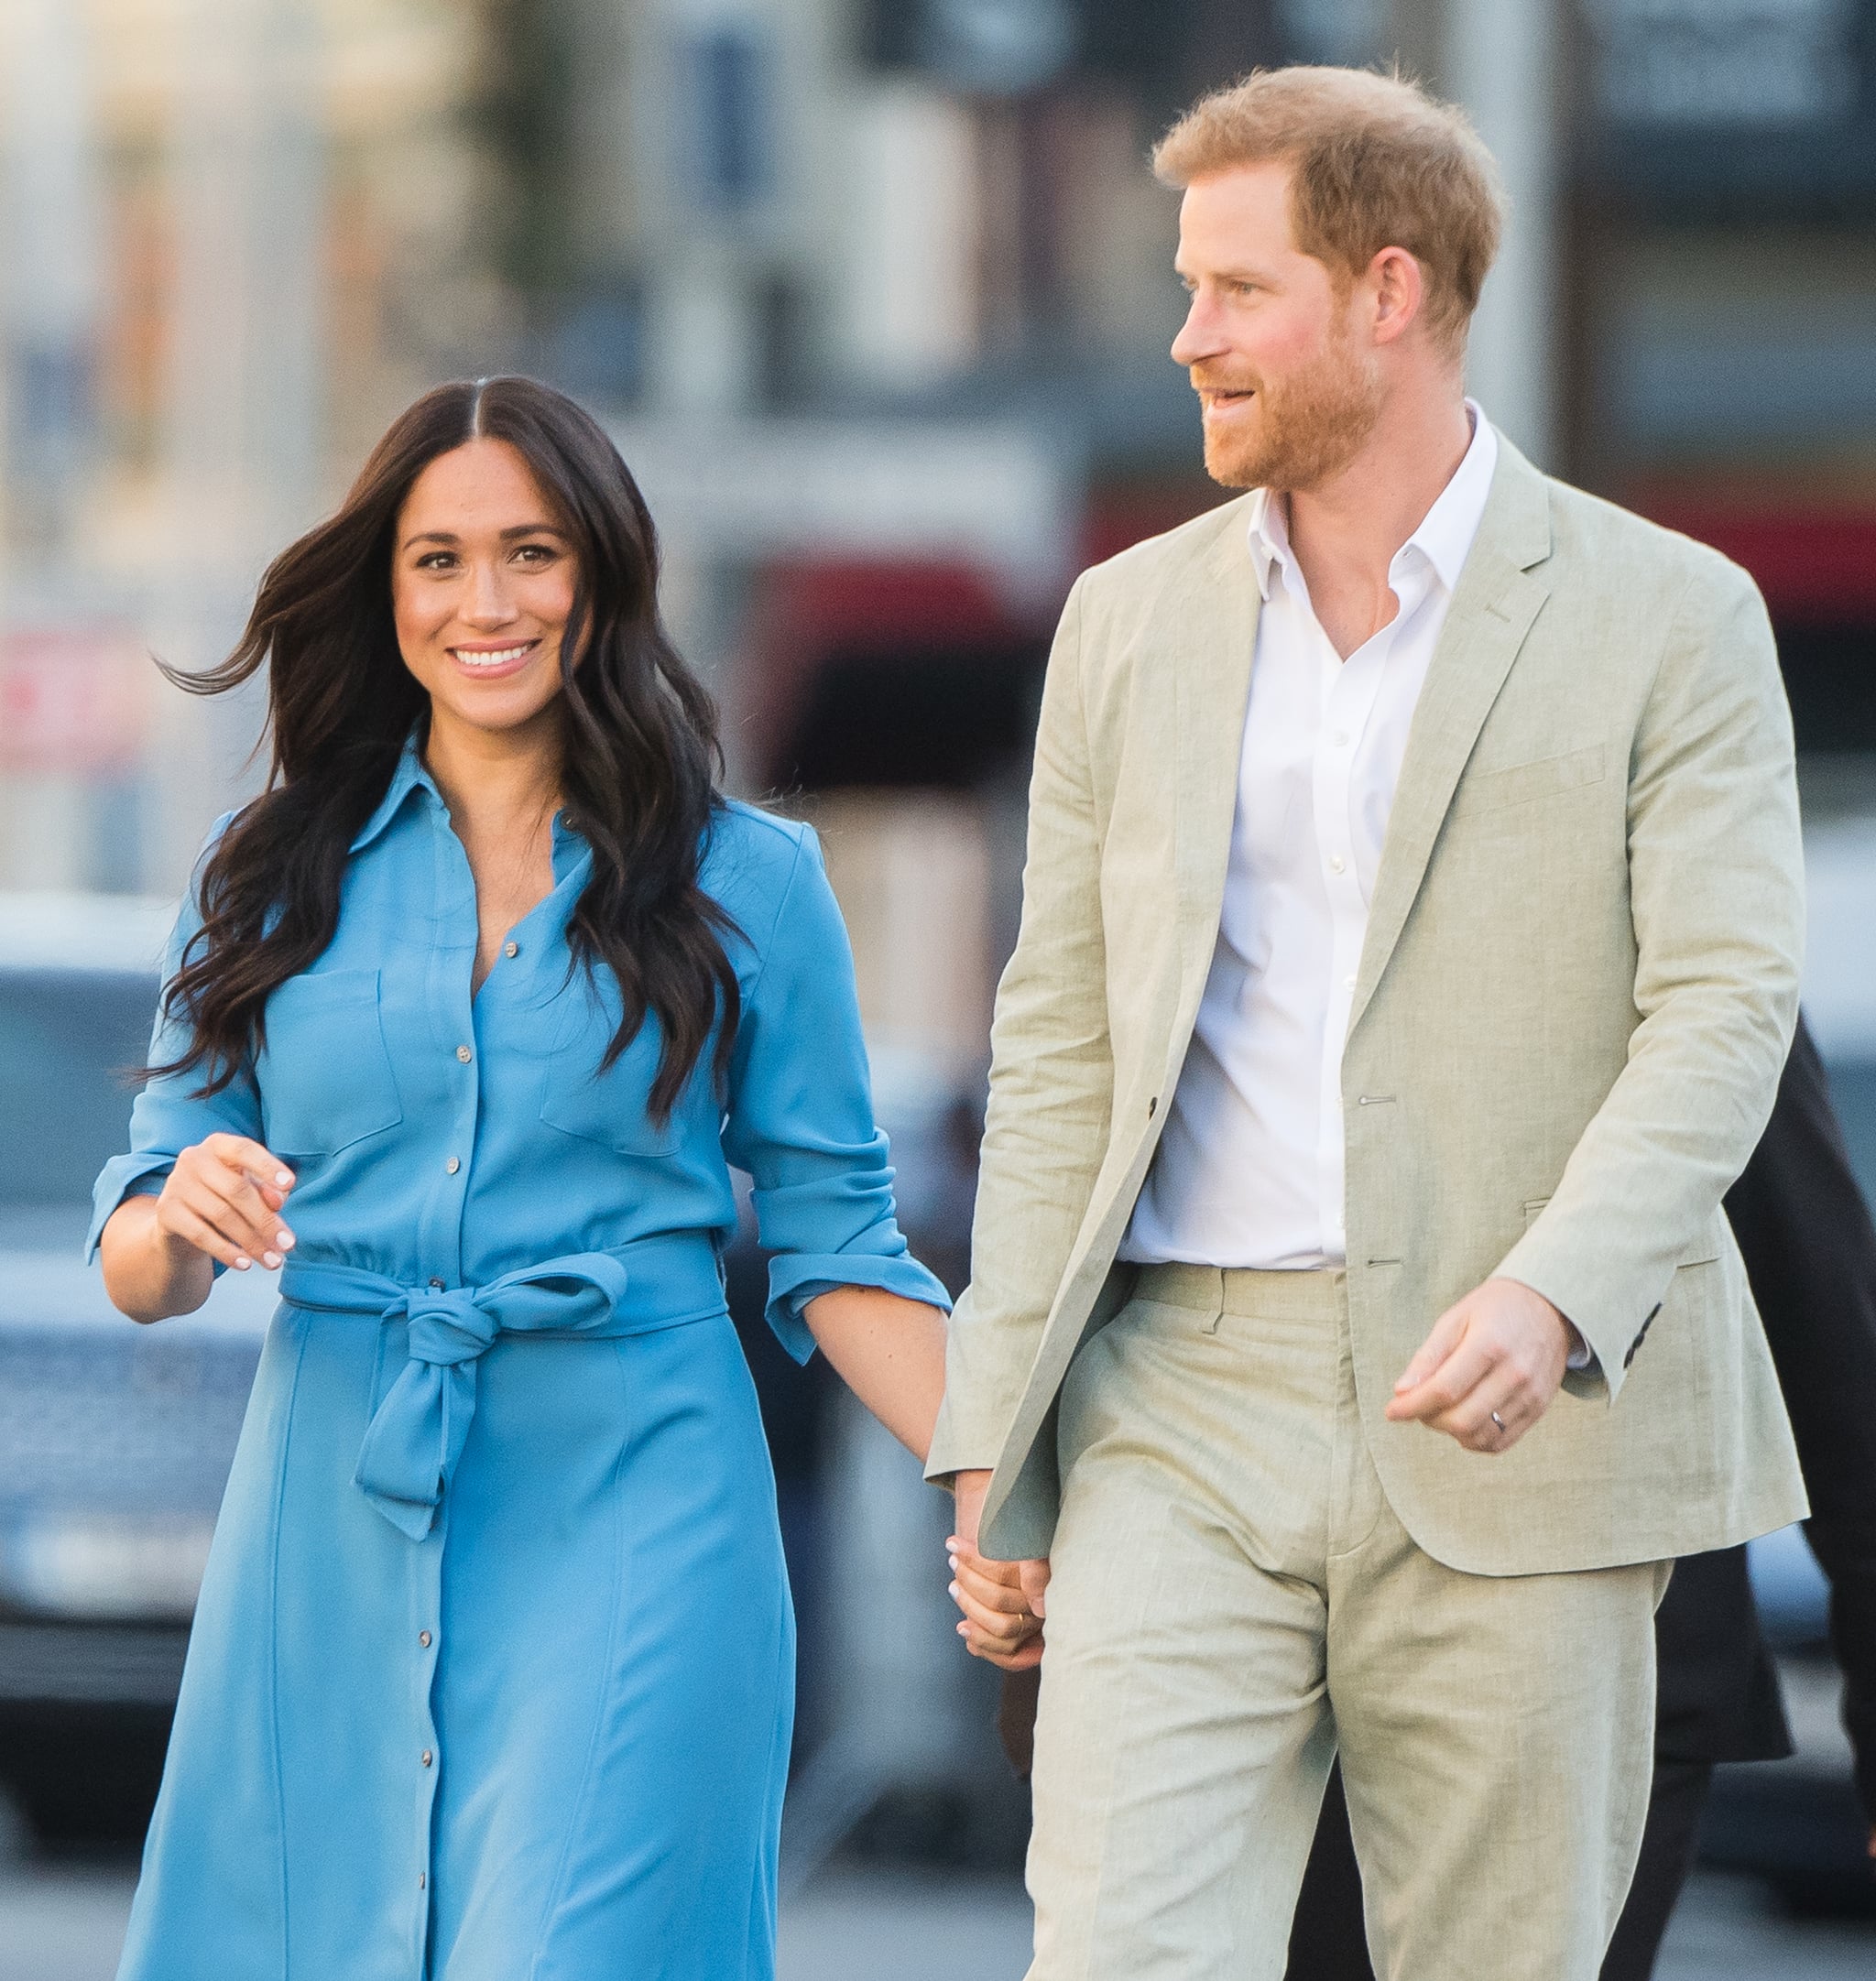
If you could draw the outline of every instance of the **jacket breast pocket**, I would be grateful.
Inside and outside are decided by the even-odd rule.
[[[547,1060],[540,1120],[548,1128],[634,1157],[667,1157],[679,1149],[686,1097],[681,1096],[670,1120],[661,1126],[652,1120],[648,1108],[649,1091],[658,1070],[663,1039],[655,1020],[648,1016],[635,1038],[609,1068],[600,1070],[605,1052],[620,1018],[616,989],[609,984],[600,992],[578,974],[558,995],[562,1009]]]
[[[281,1155],[330,1155],[398,1125],[403,1118],[399,1095],[383,1035],[379,1008],[380,976],[376,970],[339,970],[301,974],[282,984],[267,999],[265,1046],[255,1069],[267,1148]]]
[[[1452,810],[1455,815],[1498,810],[1532,801],[1599,782],[1605,775],[1605,749],[1598,744],[1569,752],[1496,769],[1468,770],[1458,786]]]

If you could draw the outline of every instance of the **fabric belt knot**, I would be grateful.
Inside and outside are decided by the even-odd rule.
[[[478,1361],[503,1332],[556,1338],[603,1337],[619,1330],[614,1319],[626,1296],[628,1277],[621,1261],[605,1253],[561,1257],[472,1289],[411,1289],[357,1268],[290,1261],[282,1277],[282,1299],[305,1310],[370,1314],[408,1326],[409,1359],[370,1418],[354,1478],[385,1519],[415,1541],[426,1538],[433,1525],[461,1455],[475,1410]]]

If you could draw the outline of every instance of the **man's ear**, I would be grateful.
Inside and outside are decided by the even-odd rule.
[[[1391,343],[1399,340],[1421,315],[1424,300],[1424,276],[1417,258],[1402,247],[1389,246],[1380,250],[1369,266],[1366,281],[1373,299],[1372,334],[1377,343]]]

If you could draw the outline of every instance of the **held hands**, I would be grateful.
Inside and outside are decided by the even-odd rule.
[[[296,1238],[278,1215],[296,1180],[290,1171],[258,1142],[227,1133],[216,1133],[180,1152],[156,1203],[155,1229],[173,1256],[185,1246],[240,1271],[258,1263],[268,1268],[278,1268]]]
[[[1402,1373],[1384,1413],[1391,1421],[1418,1420],[1450,1436],[1468,1450],[1495,1454],[1508,1450],[1546,1412],[1561,1383],[1568,1358],[1580,1336],[1552,1302],[1516,1280],[1493,1277],[1444,1312]]]
[[[1006,1671],[1026,1670],[1040,1662],[1042,1655],[1042,1624],[1050,1567],[1045,1560],[1008,1562],[985,1558],[976,1548],[979,1520],[991,1474],[986,1470],[960,1472],[955,1481],[956,1528],[947,1545],[953,1578],[949,1590],[965,1617],[957,1627],[971,1653]]]

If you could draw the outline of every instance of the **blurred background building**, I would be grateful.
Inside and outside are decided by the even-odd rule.
[[[1029,740],[1051,626],[1077,569],[1210,506],[1190,388],[1165,355],[1184,302],[1171,268],[1177,203],[1147,169],[1151,140],[1197,93],[1263,62],[1400,62],[1467,106],[1504,167],[1515,213],[1474,333],[1471,385],[1489,413],[1541,465],[1717,544],[1754,571],[1772,608],[1794,710],[1814,854],[1813,1008],[1868,1187],[1876,1181],[1876,0],[0,0],[0,890],[176,896],[208,823],[261,776],[255,697],[198,702],[162,684],[147,657],[199,668],[227,650],[267,559],[335,501],[389,417],[437,379],[524,368],[577,393],[611,425],[665,533],[667,615],[725,704],[734,782],[814,817],[853,929],[883,1112],[896,1130],[910,1221],[957,1278],[994,975],[1015,933]],[[813,1788],[813,1821],[834,1834],[870,1793],[851,1754]],[[785,1505],[816,1462],[779,1441]],[[844,1710],[808,1687],[810,1748]],[[771,1398],[794,1377],[758,1367]]]
[[[1497,420],[1544,465],[1716,541],[1755,571],[1774,608],[1816,801],[1858,804],[1876,725],[1876,11],[1870,0],[4,0],[0,35],[0,886],[175,891],[206,823],[247,778],[256,706],[193,703],[158,683],[144,654],[199,666],[224,650],[266,558],[335,498],[390,413],[437,377],[525,367],[582,394],[613,422],[667,532],[669,614],[727,705],[736,778],[752,792],[841,793],[836,840],[867,831],[858,791],[921,789],[980,877],[983,926],[958,1007],[915,1016],[879,1023],[954,1048],[980,1034],[991,972],[1014,924],[1009,856],[1042,643],[1069,577],[1085,561],[1205,506],[1189,390],[1164,355],[1181,305],[1169,268],[1174,204],[1143,166],[1151,139],[1196,91],[1260,61],[1402,61],[1468,106],[1507,170],[1516,215],[1474,338],[1473,386]]]

